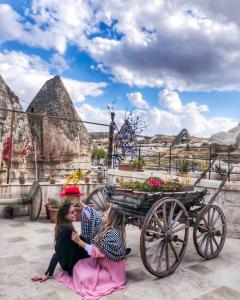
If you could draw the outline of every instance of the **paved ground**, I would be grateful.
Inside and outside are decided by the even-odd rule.
[[[211,261],[205,261],[197,255],[190,241],[182,264],[174,274],[164,279],[157,279],[148,273],[144,268],[141,261],[139,249],[139,236],[140,232],[137,228],[127,227],[127,240],[128,246],[132,247],[132,252],[127,261],[127,272],[128,284],[124,291],[107,296],[105,299],[127,300],[152,299],[150,300],[161,299],[168,300],[172,299],[185,300],[215,300],[219,299],[240,300],[240,263],[239,259],[240,245],[240,240],[228,239],[220,257]],[[44,283],[32,283],[30,280],[31,276],[45,272],[52,253],[53,243],[53,225],[44,220],[32,222],[25,218],[17,218],[19,219],[9,220],[0,219],[0,299],[13,300],[19,299],[30,300],[40,300],[81,299],[81,297],[73,293],[60,283],[50,280]],[[79,224],[75,224],[77,229]]]

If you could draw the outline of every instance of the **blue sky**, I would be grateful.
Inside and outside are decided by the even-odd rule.
[[[122,118],[126,109],[142,115],[149,127],[144,134],[176,134],[183,128],[187,128],[192,135],[207,136],[222,130],[228,130],[236,125],[240,120],[239,98],[240,84],[239,77],[240,55],[239,51],[240,31],[239,15],[240,5],[239,1],[232,1],[230,5],[225,0],[220,7],[208,0],[196,1],[185,0],[181,1],[149,1],[133,0],[129,1],[97,0],[93,1],[83,0],[35,0],[31,1],[19,0],[17,1],[0,1],[0,73],[7,83],[20,98],[24,109],[45,82],[57,74],[61,76],[82,119],[89,121],[108,122],[106,106],[114,101],[114,105],[118,119]],[[90,131],[102,131],[101,127],[89,127]]]

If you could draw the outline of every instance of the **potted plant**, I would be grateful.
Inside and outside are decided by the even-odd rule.
[[[75,185],[79,183],[79,181],[84,179],[84,174],[80,168],[78,170],[70,172],[70,173],[65,179],[64,183],[64,187],[65,187],[70,184],[74,184]]]
[[[216,173],[218,177],[219,180],[222,180],[225,175],[227,171],[226,169],[221,167],[221,165],[215,165],[212,169],[212,171]]]
[[[89,183],[91,178],[90,174],[91,172],[92,171],[87,171],[85,174],[84,179],[85,183]]]
[[[58,170],[54,169],[50,169],[48,170],[49,176],[50,185],[51,184],[55,184],[57,180],[57,176],[59,172]]]
[[[26,180],[26,173],[27,175],[26,170],[20,170],[19,173],[19,177],[18,177],[20,185],[21,184],[25,184]]]
[[[189,170],[189,166],[187,161],[183,160],[179,167],[179,175],[182,176],[186,176]]]
[[[47,209],[48,210],[49,218],[52,223],[56,223],[58,211],[60,205],[59,201],[54,198],[49,198]]]
[[[208,167],[208,165],[206,161],[205,160],[201,162],[201,169],[202,173],[206,171]],[[202,178],[206,178],[207,175],[205,173]]]
[[[0,185],[2,185],[5,178],[5,177],[6,169],[5,171],[3,167],[0,167]]]
[[[119,170],[127,171],[131,171],[131,172],[133,171],[142,172],[144,171],[143,167],[145,164],[144,159],[141,157],[136,159],[130,164],[119,164]]]

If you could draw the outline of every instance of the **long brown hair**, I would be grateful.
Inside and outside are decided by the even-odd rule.
[[[66,220],[66,216],[68,215],[69,211],[70,208],[72,204],[70,203],[65,203],[59,208],[58,212],[56,224],[55,229],[55,243],[58,236],[59,234],[62,229],[67,226],[71,228],[72,230],[76,232],[73,225],[71,221]]]
[[[124,215],[122,211],[118,208],[114,207],[111,207],[109,213],[109,219],[108,223],[103,225],[96,235],[95,240],[96,245],[99,245],[102,239],[109,229],[117,228],[120,230],[121,236],[123,240],[123,241],[125,245],[125,230]]]

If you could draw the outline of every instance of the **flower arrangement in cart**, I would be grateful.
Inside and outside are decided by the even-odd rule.
[[[122,179],[118,180],[118,184],[120,188],[120,189],[124,189],[130,191],[128,192],[134,191],[147,192],[154,193],[152,192],[171,191],[177,191],[181,190],[183,186],[181,182],[177,179],[168,179],[164,180],[160,178],[156,177],[150,177],[143,182],[137,181],[125,181]]]

